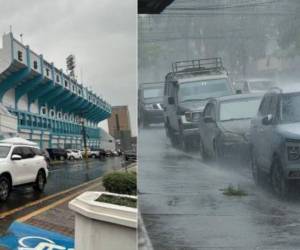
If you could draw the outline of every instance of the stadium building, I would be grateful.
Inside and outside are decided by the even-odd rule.
[[[99,122],[109,117],[111,113],[111,107],[108,103],[64,72],[53,64],[31,50],[29,46],[25,46],[14,38],[12,33],[8,33],[3,35],[3,46],[0,50],[0,103],[2,104],[0,108],[0,134],[17,133],[22,137],[38,143],[43,148],[59,147],[64,148],[82,148],[82,122],[84,125],[87,137],[87,146],[95,148],[99,148],[101,143],[101,130],[98,126]]]

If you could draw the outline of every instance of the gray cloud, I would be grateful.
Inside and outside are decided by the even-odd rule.
[[[103,0],[84,0],[80,1],[62,0],[29,0],[25,1],[13,0],[8,1],[0,0],[0,19],[0,33],[8,32],[11,24],[15,37],[19,40],[19,34],[23,33],[23,42],[29,46],[38,53],[43,53],[45,59],[55,63],[57,67],[65,69],[65,58],[71,53],[75,54],[77,61],[77,71],[78,79],[83,78],[84,86],[91,86],[94,91],[104,97],[113,105],[129,105],[133,133],[136,134],[136,56],[136,0],[119,1]]]

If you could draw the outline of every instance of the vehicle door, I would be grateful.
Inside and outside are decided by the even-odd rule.
[[[28,155],[28,150],[25,149],[25,147],[18,146],[13,149],[11,156],[15,154],[22,156],[20,160],[11,160],[14,179],[14,185],[17,185],[24,184],[32,182],[32,166],[29,160]]]
[[[212,154],[214,153],[214,139],[216,135],[216,128],[217,130],[216,121],[216,106],[214,102],[209,102],[206,106],[203,113],[203,119],[201,123],[202,128],[200,128],[201,132],[201,138],[203,142],[204,147],[207,152],[207,153]]]
[[[265,165],[266,163],[265,159],[266,153],[266,143],[265,138],[266,132],[268,128],[270,127],[263,124],[263,120],[268,114],[270,110],[271,102],[271,94],[266,94],[263,99],[259,108],[258,115],[253,121],[252,128],[252,133],[253,148],[257,164],[262,168],[265,169]]]

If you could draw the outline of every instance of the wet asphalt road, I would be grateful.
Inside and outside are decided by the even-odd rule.
[[[300,201],[298,194],[286,201],[279,200],[271,193],[267,185],[263,188],[254,186],[249,169],[245,166],[229,167],[203,164],[197,155],[191,155],[172,148],[169,142],[166,138],[162,126],[139,131],[139,199],[140,209],[154,249],[259,249],[266,250],[270,249],[293,250],[300,249]],[[230,197],[222,195],[222,190],[230,185],[238,186],[249,194],[242,197]]]
[[[49,168],[50,173],[49,174],[48,182],[45,189],[44,193],[40,194],[41,193],[36,192],[30,187],[23,187],[15,189],[11,194],[8,201],[4,203],[0,203],[0,213],[8,211],[44,197],[57,193],[89,181],[101,176],[107,171],[117,169],[121,167],[121,157],[116,157],[114,158],[108,158],[104,161],[97,160],[81,161],[74,161],[57,165]]]

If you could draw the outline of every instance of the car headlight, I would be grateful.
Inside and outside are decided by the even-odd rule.
[[[287,151],[288,161],[295,161],[300,159],[300,146],[298,145],[287,145]]]
[[[145,106],[144,106],[146,110],[153,110],[153,105],[151,104],[145,104]]]
[[[185,114],[184,114],[187,121],[190,122],[192,121],[192,113],[190,112],[185,112]]]

